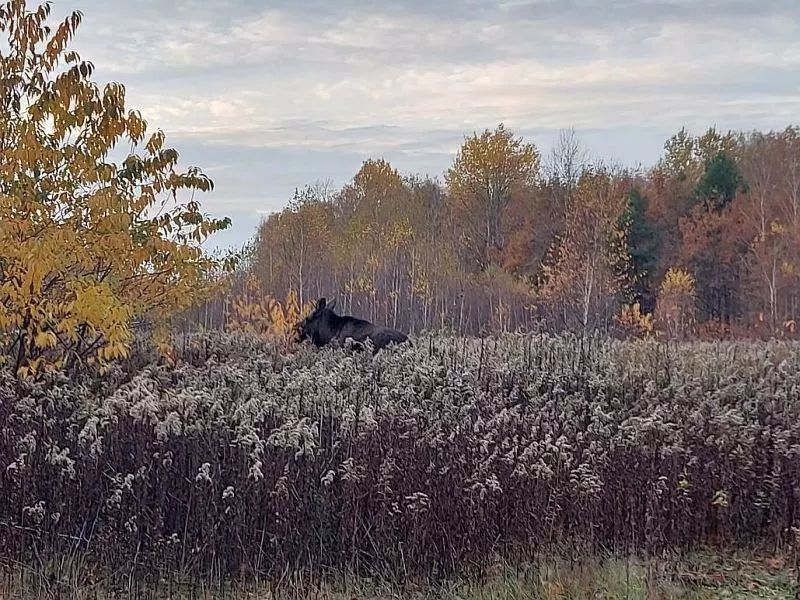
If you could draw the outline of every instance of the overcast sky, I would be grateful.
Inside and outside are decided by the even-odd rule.
[[[573,126],[592,155],[632,165],[654,163],[666,138],[684,125],[695,133],[715,124],[718,128],[773,129],[800,122],[800,2],[796,0],[507,0],[366,2],[361,0],[200,1],[196,0],[54,0],[52,13],[59,19],[75,8],[84,11],[84,20],[73,47],[96,65],[96,80],[124,82],[131,107],[139,109],[152,127],[162,128],[183,157],[183,165],[200,165],[214,180],[217,188],[202,201],[211,214],[232,216],[234,228],[215,237],[217,245],[239,245],[252,234],[262,215],[285,205],[295,188],[325,178],[339,185],[351,178],[366,157],[384,157],[402,172],[441,176],[466,134],[502,123],[547,152],[559,129]]]

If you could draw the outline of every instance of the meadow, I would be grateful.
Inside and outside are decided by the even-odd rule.
[[[195,334],[178,340],[179,364],[164,366],[144,348],[102,377],[67,378],[57,373],[37,382],[20,382],[4,371],[0,376],[0,548],[7,583],[44,580],[47,589],[88,589],[99,582],[124,588],[239,582],[273,586],[364,580],[406,585],[483,580],[499,568],[526,569],[542,560],[588,561],[601,557],[679,557],[707,551],[721,555],[745,552],[782,557],[789,578],[800,526],[800,345],[786,342],[677,344],[546,335],[510,335],[484,340],[441,336],[417,338],[415,345],[377,353],[297,347],[288,350],[250,335]]]

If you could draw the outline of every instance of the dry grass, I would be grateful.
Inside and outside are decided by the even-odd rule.
[[[42,590],[171,587],[190,580],[199,586],[231,581],[284,586],[292,572],[296,583],[329,581],[342,573],[352,574],[348,581],[435,582],[474,580],[499,563],[519,565],[536,556],[596,557],[604,554],[652,556],[689,552],[705,546],[724,552],[757,547],[785,553],[794,551],[800,471],[800,345],[785,343],[664,345],[567,337],[511,336],[485,341],[437,337],[376,355],[304,348],[290,354],[248,336],[192,336],[179,345],[185,361],[174,369],[143,360],[127,372],[122,367],[103,379],[72,381],[57,377],[26,388],[0,373],[0,557],[16,561],[12,570],[48,574],[30,581]],[[555,571],[541,586],[568,589]],[[626,590],[638,580],[626,572]]]

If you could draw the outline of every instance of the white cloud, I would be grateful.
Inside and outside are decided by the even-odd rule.
[[[155,0],[122,3],[82,0],[85,16],[76,47],[96,65],[98,77],[126,82],[130,105],[141,110],[152,126],[163,128],[169,136],[203,148],[194,162],[213,163],[230,147],[267,154],[291,179],[272,178],[247,194],[229,192],[236,210],[264,211],[252,195],[288,199],[294,186],[330,173],[345,181],[352,173],[326,170],[329,163],[348,170],[362,157],[385,153],[416,167],[423,158],[440,161],[460,143],[462,134],[496,125],[501,120],[520,131],[534,132],[570,126],[592,131],[611,148],[625,148],[626,156],[653,156],[660,148],[642,145],[682,126],[783,127],[800,114],[800,8],[795,1],[708,0],[703,9],[689,0],[625,0],[558,2],[554,0],[521,0],[424,3],[400,0],[397,4],[372,6],[360,0],[338,2],[274,0],[266,8],[241,0],[227,0],[206,5],[198,0],[170,4]],[[222,180],[248,179],[243,169],[254,169],[226,159]],[[72,0],[55,0],[54,14],[66,14]]]

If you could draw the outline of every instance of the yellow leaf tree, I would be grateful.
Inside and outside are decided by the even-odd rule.
[[[369,319],[396,320],[399,280],[402,269],[399,260],[402,232],[409,220],[411,196],[399,172],[388,162],[382,159],[367,159],[350,182],[344,186],[340,195],[341,211],[349,220],[340,250],[348,270],[346,276],[344,305],[352,309],[354,296],[361,296],[367,303]]]
[[[534,145],[525,143],[500,124],[494,131],[486,130],[480,135],[476,134],[466,139],[459,150],[453,165],[446,173],[446,180],[450,201],[457,216],[463,225],[465,248],[469,250],[480,270],[486,269],[489,264],[496,261],[498,252],[504,247],[502,220],[504,212],[515,194],[534,184],[539,171],[540,154]]]
[[[102,89],[91,80],[93,65],[67,49],[82,19],[78,11],[52,29],[48,24],[50,4],[29,11],[24,0],[10,0],[0,8],[0,119],[0,350],[22,376],[45,369],[95,363],[101,366],[128,353],[132,320],[143,318],[164,325],[170,316],[192,304],[208,290],[208,272],[223,265],[202,252],[199,244],[209,235],[230,225],[228,219],[212,219],[202,213],[194,193],[213,189],[213,184],[198,168],[178,171],[178,152],[166,146],[163,132],[149,133],[142,115],[126,107],[124,86],[113,82]],[[119,164],[110,155],[123,143],[132,152]],[[188,193],[188,199],[179,201],[179,193]]]
[[[682,339],[690,333],[695,323],[696,282],[692,274],[685,270],[677,268],[670,268],[666,274],[659,291],[655,315],[657,326],[671,339]]]

